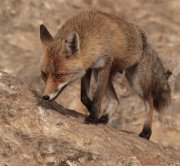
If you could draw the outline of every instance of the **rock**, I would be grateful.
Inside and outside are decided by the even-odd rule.
[[[115,129],[109,126],[101,125],[88,125],[83,123],[85,115],[66,109],[56,103],[57,102],[50,103],[43,101],[36,91],[18,79],[7,74],[7,73],[0,71],[0,124],[1,128],[0,133],[0,165],[15,166],[19,166],[23,165],[30,166],[42,165],[61,166],[118,166],[124,165],[135,166],[142,166],[151,165],[155,166],[176,165],[180,164],[180,149],[177,148],[167,147],[166,148],[162,146],[142,138],[138,137],[138,135],[132,132]]]

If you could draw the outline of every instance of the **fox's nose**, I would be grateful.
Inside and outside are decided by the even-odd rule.
[[[50,96],[46,95],[44,95],[43,98],[45,100],[49,100],[50,98]]]

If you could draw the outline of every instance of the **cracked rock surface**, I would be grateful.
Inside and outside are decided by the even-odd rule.
[[[135,133],[111,128],[113,127],[102,125],[88,125],[83,123],[84,119],[84,115],[71,110],[66,109],[56,103],[52,103],[44,102],[35,90],[34,90],[20,80],[1,71],[0,74],[0,117],[0,166],[17,166],[22,165],[37,166],[41,165],[66,166],[110,166],[125,165],[140,166],[151,165],[155,166],[174,165],[180,164],[180,148],[164,147],[158,144],[139,137]]]

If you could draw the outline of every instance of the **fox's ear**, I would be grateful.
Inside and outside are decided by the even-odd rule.
[[[79,36],[76,31],[72,31],[68,36],[65,41],[65,45],[64,43],[66,54],[67,52],[67,57],[69,57],[75,53],[79,50]]]
[[[40,26],[40,37],[42,44],[46,44],[45,45],[49,43],[53,40],[53,38],[47,29],[42,23]]]

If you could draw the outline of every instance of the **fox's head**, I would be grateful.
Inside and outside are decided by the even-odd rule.
[[[66,86],[74,81],[78,78],[82,77],[85,73],[84,67],[79,57],[80,51],[80,46],[79,37],[76,31],[72,31],[64,38],[53,38],[47,29],[44,25],[40,25],[40,38],[43,46],[44,54],[41,59],[41,76],[42,78],[45,82],[45,86],[43,94],[43,99],[46,100],[52,101],[56,99]]]

